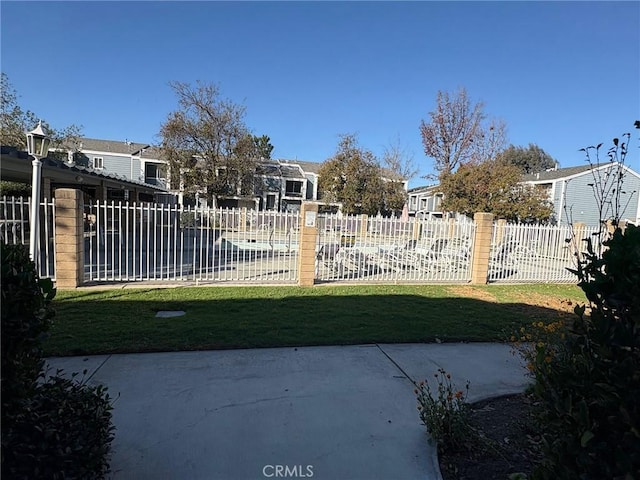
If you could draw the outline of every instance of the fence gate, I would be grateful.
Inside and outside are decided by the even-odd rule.
[[[582,247],[581,240],[594,234],[598,229],[594,227],[583,227],[574,233],[572,226],[557,226],[508,224],[499,222],[494,224],[488,276],[489,282],[509,282],[532,283],[538,282],[551,283],[576,283],[577,277],[567,269],[576,267],[576,254]]]
[[[30,238],[30,208],[31,202],[30,198],[4,196],[0,200],[0,239],[7,244],[15,244],[28,245]],[[49,278],[55,281],[55,199],[46,199],[40,203],[39,216],[40,214],[39,237],[40,256],[37,264],[40,278]]]
[[[85,279],[90,282],[111,281],[140,281],[145,280],[172,281],[292,283],[297,282],[298,218],[297,213],[260,212],[244,209],[220,209],[184,207],[178,205],[110,203],[100,201],[85,206]]]
[[[410,219],[356,216],[320,215],[318,221],[318,243],[316,261],[316,279],[321,282],[336,281],[378,282],[383,283],[408,282],[442,282],[465,283],[471,280],[471,259],[475,230],[475,222],[464,219]]]

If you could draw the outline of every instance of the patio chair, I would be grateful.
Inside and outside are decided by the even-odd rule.
[[[316,275],[321,265],[326,269],[333,270],[334,268],[335,257],[340,249],[340,245],[336,243],[328,243],[320,246],[320,247],[316,256]]]
[[[359,277],[373,275],[380,272],[381,268],[377,261],[374,254],[366,253],[354,247],[347,247],[339,250],[335,257],[334,264],[334,272],[340,277]]]

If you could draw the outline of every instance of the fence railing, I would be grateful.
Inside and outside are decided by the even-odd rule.
[[[567,269],[576,267],[576,252],[584,246],[575,242],[573,236],[574,232],[572,226],[555,226],[508,224],[498,222],[494,225],[488,278],[489,282],[516,282],[531,283],[538,282],[551,283],[576,282],[576,276]],[[595,227],[591,228],[583,227],[577,234],[578,242],[597,231]]]
[[[416,282],[468,282],[471,277],[471,257],[475,228],[474,222],[457,219],[446,220],[438,219],[427,220],[357,216],[322,215],[318,223],[319,229],[316,268],[316,278],[321,281]]]
[[[314,254],[316,282],[423,283],[435,282],[464,283],[471,281],[474,246],[489,254],[487,282],[555,283],[576,281],[575,275],[567,270],[576,266],[576,254],[584,249],[583,238],[592,237],[598,228],[559,226],[519,225],[499,221],[493,224],[490,253],[487,246],[488,236],[481,235],[475,223],[466,219],[409,219],[327,214],[318,215],[314,239],[300,252],[300,215],[294,212],[257,211],[245,209],[212,209],[148,203],[97,202],[84,206],[84,235],[77,229],[78,249],[84,244],[84,256],[75,254],[85,282],[154,281],[176,281],[258,283],[297,283],[303,257],[312,261],[308,273],[312,273]],[[0,202],[0,237],[5,243],[29,245],[30,203],[28,198],[1,197]],[[41,277],[56,279],[55,203],[52,199],[40,203],[40,253],[38,266]],[[474,278],[473,282],[483,282],[485,278]],[[61,259],[66,268],[70,260]]]
[[[0,239],[7,244],[14,244],[29,245],[30,235],[30,208],[31,202],[30,198],[3,196],[0,200]],[[40,204],[40,215],[39,238],[40,254],[37,264],[40,277],[55,280],[55,200],[44,199]]]
[[[89,281],[135,281],[150,280],[240,282],[295,282],[297,278],[298,215],[293,213],[259,212],[243,209],[216,209],[185,207],[175,205],[96,202],[85,206],[85,279]]]

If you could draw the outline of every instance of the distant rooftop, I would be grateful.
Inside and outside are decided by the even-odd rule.
[[[81,150],[88,150],[121,154],[132,154],[136,155],[140,153],[141,150],[152,147],[148,144],[131,142],[126,140],[122,141],[95,139],[84,137],[80,139],[81,145]]]
[[[580,166],[562,168],[536,173],[524,175],[523,181],[550,181],[567,177],[591,170],[593,167],[590,165],[584,165]]]

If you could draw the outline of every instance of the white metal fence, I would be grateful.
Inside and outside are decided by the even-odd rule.
[[[30,210],[31,198],[3,196],[0,200],[0,239],[7,244],[15,244],[28,245],[30,234]],[[40,240],[39,244],[40,248],[38,267],[40,277],[55,280],[55,199],[46,199],[40,203]]]
[[[140,281],[145,280],[285,283],[297,281],[298,217],[297,213],[259,212],[243,209],[212,209],[183,207],[176,205],[95,202],[85,206],[85,281]]]
[[[537,282],[552,283],[570,283],[578,281],[575,275],[567,269],[576,267],[576,251],[584,249],[584,244],[580,241],[596,232],[597,228],[585,228],[578,233],[577,244],[572,240],[572,226],[551,226],[506,224],[494,223],[488,278],[489,282],[510,282],[533,283]]]
[[[471,258],[475,228],[474,221],[459,219],[444,220],[440,219],[419,220],[414,218],[404,221],[399,218],[370,217],[365,220],[360,216],[321,215],[318,222],[319,231],[316,264],[316,279],[320,281],[349,281],[391,283],[400,282],[468,282],[471,277]]]
[[[94,202],[84,208],[85,282],[160,280],[210,282],[293,283],[298,281],[299,219],[298,213],[260,212],[243,209],[206,209],[164,205]],[[465,283],[471,280],[472,253],[476,227],[474,221],[462,219],[409,219],[336,215],[318,215],[318,234],[316,250],[316,280],[322,282],[342,281],[380,283],[421,282]],[[581,239],[595,235],[597,228],[584,228],[577,236],[578,243],[566,241],[572,238],[572,227],[505,224],[497,222],[493,229],[488,278],[489,282],[553,283],[577,281],[575,275],[567,270],[576,266],[576,251],[585,249]],[[5,243],[29,245],[30,199],[1,197],[0,202],[0,237]],[[40,253],[38,265],[41,277],[55,279],[55,200],[44,200],[40,206]]]

